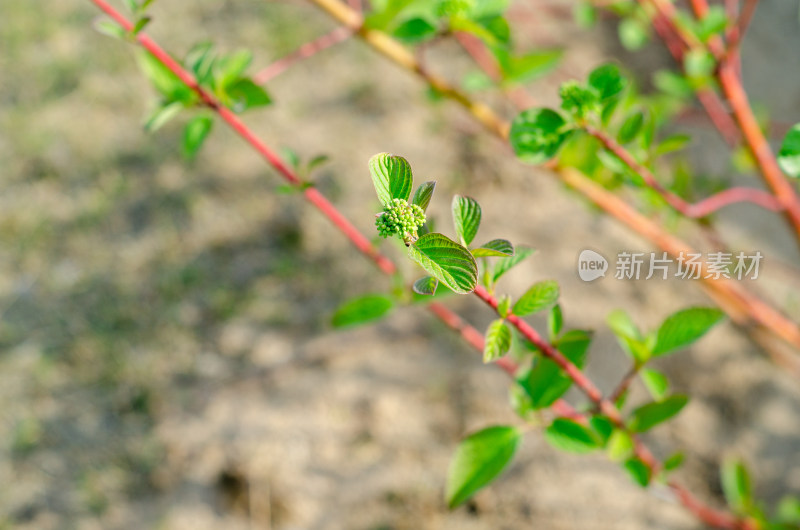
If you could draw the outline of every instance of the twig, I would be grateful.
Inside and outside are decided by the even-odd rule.
[[[637,161],[629,151],[619,144],[604,132],[591,126],[587,125],[583,127],[586,132],[600,141],[606,149],[622,160],[625,164],[642,177],[647,185],[661,195],[668,204],[683,215],[690,218],[704,218],[719,209],[728,205],[741,202],[750,202],[771,211],[781,211],[783,207],[772,194],[754,188],[744,187],[732,187],[693,204],[686,201],[662,186],[650,170],[645,166]]]
[[[304,44],[293,52],[269,65],[261,70],[253,76],[253,81],[258,84],[263,84],[279,75],[296,63],[308,58],[321,51],[331,47],[351,37],[353,32],[349,29],[344,27],[339,27],[324,35],[310,42]]]
[[[612,392],[608,398],[612,403],[616,403],[628,390],[638,373],[640,368],[638,365],[634,364],[625,375],[618,385]]]

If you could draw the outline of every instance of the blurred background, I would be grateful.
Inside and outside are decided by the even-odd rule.
[[[420,306],[399,308],[377,325],[334,332],[329,316],[346,299],[392,286],[324,220],[295,195],[279,193],[280,177],[219,122],[195,162],[181,159],[181,119],[150,136],[141,127],[156,98],[136,66],[133,48],[91,29],[99,13],[90,2],[3,0],[0,27],[0,345],[0,528],[261,529],[700,529],[663,491],[643,492],[602,455],[576,456],[554,452],[537,432],[529,432],[510,470],[466,506],[448,513],[442,497],[449,458],[463,434],[491,424],[517,421],[508,404],[508,380]],[[485,217],[479,238],[503,237],[539,249],[534,257],[510,273],[502,288],[519,295],[536,279],[558,279],[567,326],[597,330],[587,371],[605,390],[613,388],[629,364],[603,323],[608,312],[622,306],[647,330],[678,308],[709,303],[692,282],[601,280],[587,285],[576,277],[578,252],[590,247],[610,257],[623,250],[651,252],[650,246],[561,187],[551,176],[516,163],[508,150],[451,103],[431,102],[418,81],[352,39],[301,63],[267,84],[276,104],[244,118],[270,146],[294,150],[304,161],[324,153],[331,161],[313,175],[318,186],[361,229],[371,235],[377,204],[365,163],[375,152],[390,151],[410,159],[418,181],[439,180],[430,211],[449,233],[449,202],[453,193],[467,193],[481,201]],[[678,475],[701,497],[722,505],[717,468],[723,455],[741,455],[753,468],[757,494],[770,506],[787,493],[800,494],[800,389],[727,322],[692,349],[660,362],[676,389],[695,398],[677,420],[647,436],[659,457],[684,449],[688,460]],[[187,3],[158,0],[147,32],[178,57],[198,41],[211,40],[224,52],[248,47],[258,70],[334,27],[307,1],[204,1]],[[588,31],[573,24],[569,0],[518,0],[511,16],[520,47],[564,47],[565,56],[556,73],[531,85],[530,94],[540,104],[555,104],[558,85],[613,57],[630,67],[645,90],[654,69],[671,65],[658,42],[636,55],[621,50],[611,18]],[[744,47],[744,80],[760,110],[788,126],[800,120],[800,33],[796,1],[761,2]],[[750,286],[799,318],[797,252],[780,219],[739,205],[720,214],[722,230],[737,250],[764,252],[761,277]],[[752,177],[733,175],[725,148],[703,119],[688,119],[675,126],[696,136],[690,152],[702,173],[756,185]],[[470,64],[457,45],[444,43],[429,51],[428,61],[457,79]],[[493,317],[472,298],[446,301],[481,330]],[[401,264],[409,281],[419,275],[400,247],[383,245]],[[507,117],[515,111],[490,98]]]

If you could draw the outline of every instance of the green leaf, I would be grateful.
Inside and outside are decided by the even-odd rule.
[[[149,16],[143,16],[138,19],[135,24],[131,32],[134,36],[141,32],[144,28],[147,25],[151,22],[152,18]]]
[[[248,50],[242,49],[216,61],[216,74],[217,86],[225,89],[241,79],[245,71],[252,61],[252,53]]]
[[[655,401],[661,401],[665,398],[669,390],[669,383],[666,377],[661,373],[652,369],[643,369],[640,373],[643,382]]]
[[[597,9],[589,2],[580,2],[573,7],[573,17],[577,25],[582,28],[588,29],[594,26],[597,21]]]
[[[511,343],[511,332],[504,320],[501,318],[492,322],[486,330],[483,354],[483,363],[489,363],[503,356],[509,350]]]
[[[380,153],[373,156],[369,162],[370,173],[379,199],[384,205],[390,204],[392,199],[399,198],[407,201],[410,197],[413,181],[411,166],[405,158],[385,153]]]
[[[455,508],[467,500],[476,492],[491,482],[507,467],[516,451],[521,438],[521,432],[517,428],[510,426],[493,426],[477,432],[464,439],[457,449],[450,463],[448,474],[446,492],[446,500],[449,508]]]
[[[106,19],[98,19],[93,22],[94,29],[100,33],[117,39],[124,40],[126,37],[126,31],[114,21]]]
[[[194,157],[199,150],[212,128],[213,124],[213,120],[207,116],[197,116],[188,122],[184,128],[183,141],[183,152],[185,157],[190,159]]]
[[[800,500],[790,496],[786,496],[781,499],[778,505],[777,512],[777,516],[778,522],[785,524],[800,524]]]
[[[649,467],[644,464],[641,460],[633,456],[624,463],[624,467],[635,483],[642,487],[647,487],[651,478],[651,471]]]
[[[415,281],[412,287],[413,291],[421,295],[434,295],[438,286],[439,281],[434,278],[429,276],[426,276]]]
[[[687,146],[691,139],[690,135],[678,134],[670,136],[661,142],[655,149],[655,156],[659,156],[680,150]]]
[[[565,129],[568,124],[559,113],[553,110],[545,108],[534,108],[523,111],[516,117],[512,124],[509,137],[510,142],[517,157],[524,162],[532,164],[540,164],[554,157],[563,143],[569,137],[570,131]]]
[[[157,108],[148,118],[145,123],[144,127],[146,131],[152,133],[158,130],[177,115],[184,108],[184,104],[179,101],[175,101],[168,104],[163,105]]]
[[[607,453],[610,460],[617,462],[628,459],[633,451],[633,442],[629,434],[623,430],[619,429],[615,429],[612,433],[607,443]]]
[[[506,318],[510,314],[510,310],[511,298],[509,295],[505,295],[500,298],[497,307],[497,312],[502,318]]]
[[[748,472],[743,462],[738,459],[726,459],[723,463],[721,469],[721,478],[722,488],[726,499],[731,508],[738,514],[745,514],[749,511],[753,504],[751,480]]]
[[[564,418],[556,418],[545,431],[545,438],[555,448],[565,451],[577,453],[587,453],[597,449],[601,444],[592,430],[572,420]]]
[[[435,189],[436,183],[435,181],[429,181],[420,185],[415,192],[413,196],[412,203],[418,205],[423,211],[427,210]]]
[[[465,294],[472,292],[477,285],[477,264],[471,253],[463,246],[438,233],[431,233],[421,236],[415,243],[408,247],[409,256],[423,267],[430,274],[456,293]]]
[[[716,61],[711,53],[703,49],[697,49],[688,51],[684,58],[684,68],[688,76],[692,78],[702,78],[710,76],[713,72],[716,66]]]
[[[403,42],[409,44],[416,44],[432,38],[437,32],[437,28],[427,20],[421,17],[416,17],[406,20],[394,29],[392,33],[394,37]]]
[[[660,91],[679,99],[686,99],[692,97],[694,93],[692,86],[683,76],[668,70],[658,70],[653,77],[653,83]]]
[[[610,419],[607,416],[598,415],[590,417],[590,424],[604,446],[608,442],[614,430],[614,425]]]
[[[782,170],[789,176],[795,178],[800,178],[800,122],[791,128],[783,140],[778,156],[778,163]]]
[[[607,318],[607,324],[617,337],[621,346],[638,364],[642,364],[648,361],[651,357],[651,353],[637,326],[633,322],[628,314],[620,308],[611,312]]]
[[[591,72],[588,77],[588,85],[598,91],[601,100],[607,100],[618,96],[626,87],[627,81],[616,64],[611,63],[607,63],[598,67]]]
[[[635,139],[641,130],[644,122],[644,115],[640,110],[630,115],[624,122],[618,134],[618,141],[623,144],[625,144]]]
[[[684,395],[674,395],[658,402],[653,402],[639,407],[632,412],[629,423],[630,429],[634,432],[644,432],[673,417],[679,413],[685,406],[688,402],[688,397]]]
[[[663,469],[666,471],[671,471],[675,470],[681,466],[684,461],[684,454],[679,452],[669,457],[663,464]]]
[[[532,407],[539,409],[548,407],[567,392],[573,383],[571,378],[565,374],[555,362],[543,356],[539,356],[534,367],[520,374],[516,381],[531,398]],[[591,342],[591,334],[581,330],[571,330],[565,334],[554,344],[563,355],[579,368],[583,366],[588,348]]]
[[[514,255],[514,247],[510,242],[504,239],[494,239],[483,244],[471,251],[474,257],[509,257]]]
[[[563,49],[542,50],[518,56],[512,54],[506,47],[494,47],[493,52],[501,69],[503,80],[505,85],[523,84],[544,76],[557,67],[563,55]]]
[[[697,32],[697,36],[704,42],[708,41],[711,37],[724,31],[728,24],[728,18],[724,8],[721,6],[711,6],[707,11],[703,18],[699,22],[699,26]]]
[[[563,326],[563,317],[561,308],[559,304],[555,304],[551,310],[548,316],[548,326],[549,336],[552,342],[556,339],[561,330]]]
[[[469,245],[474,238],[480,225],[482,212],[479,204],[476,200],[469,197],[458,195],[454,195],[452,203],[452,212],[456,233],[465,245]]]
[[[527,247],[518,247],[515,250],[514,256],[498,260],[495,265],[492,272],[492,281],[495,282],[508,271],[535,252],[535,249]]]
[[[341,328],[353,326],[376,320],[382,317],[392,309],[393,305],[392,299],[384,295],[376,294],[369,294],[353,299],[340,306],[335,312],[332,318],[332,324],[334,327]]]
[[[513,313],[519,316],[526,316],[550,307],[557,302],[559,295],[559,287],[557,282],[553,280],[545,280],[534,284],[516,303],[513,309]]]
[[[213,53],[213,44],[210,42],[204,42],[194,45],[187,54],[184,60],[184,65],[193,72],[197,80],[201,85],[213,88],[213,73],[214,65],[216,61]]]
[[[231,108],[236,112],[243,112],[248,109],[263,106],[269,105],[272,101],[267,92],[260,86],[256,84],[251,80],[242,78],[228,86],[226,92],[231,101]]]
[[[633,17],[627,17],[620,21],[618,28],[618,33],[621,44],[627,49],[633,51],[641,49],[650,39],[650,28],[637,18]]]
[[[136,0],[124,0],[125,5],[128,10],[132,13],[134,13],[138,12],[139,8],[139,2]]]
[[[472,3],[469,14],[472,18],[480,18],[503,15],[508,10],[511,0],[474,0]]]
[[[327,163],[330,159],[329,155],[321,154],[322,155],[317,155],[312,158],[308,163],[305,170],[309,173],[315,169]]]
[[[679,311],[668,317],[662,324],[658,330],[656,344],[652,352],[654,356],[661,356],[687,346],[696,341],[706,333],[726,316],[721,310],[714,308],[695,307]]]
[[[145,75],[157,90],[168,102],[179,101],[186,103],[192,102],[196,97],[195,93],[180,80],[170,69],[165,66],[155,57],[150,53],[146,51],[140,51],[137,55],[139,65]]]

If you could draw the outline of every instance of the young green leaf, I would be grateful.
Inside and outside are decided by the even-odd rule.
[[[782,170],[789,176],[795,178],[800,178],[800,122],[792,127],[786,135],[782,143],[778,156],[778,163]]]
[[[350,300],[339,307],[335,312],[332,318],[332,326],[339,328],[349,327],[372,321],[381,318],[391,310],[393,306],[392,299],[384,295],[379,295],[366,295]]]
[[[601,444],[596,434],[590,429],[572,420],[564,418],[556,418],[545,431],[545,439],[555,448],[565,451],[579,453],[587,453],[599,448]]]
[[[227,87],[226,92],[231,101],[231,109],[239,113],[251,108],[269,105],[272,101],[268,93],[260,86],[256,84],[250,79],[243,78],[237,80]]]
[[[464,294],[472,292],[477,285],[477,264],[471,253],[463,246],[438,233],[430,233],[422,236],[413,244],[408,247],[409,256],[419,264],[431,275],[456,293]]]
[[[392,199],[399,198],[407,201],[410,197],[413,181],[411,166],[405,158],[387,153],[379,153],[370,158],[369,165],[370,173],[379,199],[384,206],[390,204]]]
[[[787,496],[782,498],[778,504],[777,513],[777,519],[779,523],[800,525],[800,499],[791,496]]]
[[[642,487],[647,487],[651,479],[651,469],[639,459],[635,457],[632,457],[624,463],[624,467],[635,483]]]
[[[728,18],[724,8],[716,5],[709,8],[699,22],[699,26],[697,31],[697,35],[702,41],[706,42],[713,36],[720,33],[725,30],[728,24]]]
[[[414,17],[403,22],[392,31],[393,36],[399,40],[407,44],[417,44],[431,38],[437,34],[437,28],[433,24],[424,18],[420,17]]]
[[[618,140],[621,144],[625,144],[635,139],[641,130],[644,123],[644,115],[640,110],[627,117],[618,134]]]
[[[683,134],[676,134],[678,135],[673,135],[666,138],[660,143],[659,143],[655,149],[655,156],[659,156],[681,150],[686,147],[691,140],[690,136]]]
[[[535,283],[516,303],[513,309],[513,313],[519,316],[526,316],[537,312],[549,308],[557,302],[559,295],[559,287],[557,282],[553,280],[545,280]]]
[[[151,22],[152,18],[149,16],[143,16],[138,19],[135,24],[131,32],[134,36],[141,32],[144,28],[146,26]]]
[[[669,383],[666,377],[661,373],[652,369],[643,369],[640,373],[643,382],[655,401],[661,401],[665,398],[669,390]]]
[[[680,452],[674,454],[665,460],[662,468],[666,471],[672,471],[677,469],[683,464],[684,458],[684,454]]]
[[[184,109],[184,103],[177,101],[170,103],[161,105],[148,117],[144,125],[144,129],[151,134],[159,129],[180,113],[180,111]]]
[[[596,434],[604,446],[606,445],[614,431],[614,424],[607,416],[599,415],[590,417],[590,424]]]
[[[511,297],[508,295],[504,295],[499,299],[497,307],[497,312],[502,318],[506,318],[510,313]]]
[[[517,428],[510,426],[493,426],[477,432],[464,439],[457,449],[450,463],[448,474],[446,492],[446,500],[449,508],[455,508],[467,500],[476,492],[488,484],[498,476],[511,461],[521,439],[521,432]]]
[[[688,397],[683,395],[673,395],[661,401],[649,403],[638,408],[633,411],[629,423],[630,429],[634,432],[644,432],[673,417],[679,413],[685,406],[688,402]]]
[[[540,164],[554,157],[571,132],[566,128],[567,123],[559,113],[553,110],[545,108],[532,108],[522,112],[513,121],[509,135],[509,139],[516,156],[524,162],[532,164]]]
[[[212,128],[213,124],[213,120],[208,116],[196,116],[185,125],[183,137],[183,152],[185,157],[191,159],[196,155]]]
[[[439,281],[434,278],[429,276],[426,276],[415,281],[412,287],[413,291],[421,295],[434,295],[438,286]]]
[[[620,21],[618,28],[618,33],[621,44],[627,49],[633,51],[639,50],[649,41],[650,35],[649,26],[645,24],[637,18],[633,17],[627,17]]]
[[[252,53],[248,50],[242,49],[218,60],[215,65],[216,73],[217,86],[224,89],[230,86],[242,78],[245,71],[252,61]]]
[[[474,238],[480,225],[482,212],[480,206],[476,200],[469,197],[458,195],[454,195],[452,203],[452,212],[456,233],[465,245],[469,245]]]
[[[549,336],[551,341],[555,341],[561,330],[563,325],[563,317],[561,308],[559,304],[555,304],[551,310],[548,316],[548,326]]]
[[[607,63],[596,68],[588,75],[588,84],[598,92],[599,96],[602,101],[616,97],[625,89],[627,82],[617,65],[612,63]]]
[[[535,249],[527,247],[516,247],[514,256],[498,260],[493,269],[492,274],[492,281],[495,282],[508,271],[535,252]]]
[[[514,55],[507,48],[498,46],[493,49],[494,54],[500,66],[503,78],[503,82],[505,86],[528,83],[547,74],[557,67],[563,55],[563,51],[559,49],[547,50],[541,50],[521,55]]]
[[[752,488],[749,474],[743,462],[738,459],[726,459],[723,463],[721,469],[721,480],[723,492],[728,503],[735,512],[739,514],[745,514],[749,511],[753,504]]]
[[[607,318],[607,324],[617,337],[620,345],[637,363],[642,364],[648,361],[651,356],[650,351],[638,328],[627,313],[620,308],[611,312]]]
[[[615,429],[612,433],[607,443],[607,450],[608,458],[615,462],[623,461],[629,458],[633,451],[634,446],[633,441],[628,433],[621,429]]]
[[[435,181],[429,181],[420,185],[414,193],[412,200],[412,204],[418,205],[423,211],[426,211],[433,195],[435,189],[436,183]]]
[[[511,343],[511,332],[502,318],[492,322],[486,330],[483,355],[483,363],[489,363],[503,356],[509,350]]]
[[[184,60],[184,65],[192,71],[200,84],[206,86],[211,86],[214,72],[214,67],[216,60],[213,53],[213,44],[210,42],[202,42],[193,46],[187,54]]]
[[[95,30],[102,34],[118,39],[122,40],[126,38],[126,31],[114,21],[105,19],[96,19],[93,24]]]
[[[724,318],[724,314],[721,310],[714,308],[694,307],[679,311],[671,315],[663,322],[658,331],[656,343],[652,352],[653,356],[661,356],[690,345],[701,337]]]
[[[510,242],[504,239],[494,239],[479,246],[479,247],[471,250],[474,257],[509,257],[514,255],[514,247]]]
[[[165,98],[167,102],[180,101],[187,104],[191,103],[196,97],[195,93],[188,87],[168,68],[150,53],[146,51],[142,51],[136,55],[139,65],[145,75],[150,81],[156,89]]]

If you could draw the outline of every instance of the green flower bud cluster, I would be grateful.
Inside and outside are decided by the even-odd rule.
[[[417,240],[417,229],[423,225],[426,221],[425,214],[421,207],[415,204],[409,204],[406,200],[395,198],[389,205],[385,206],[384,211],[377,216],[376,220],[376,224],[379,234],[385,238],[395,234],[399,235],[408,244]]]

